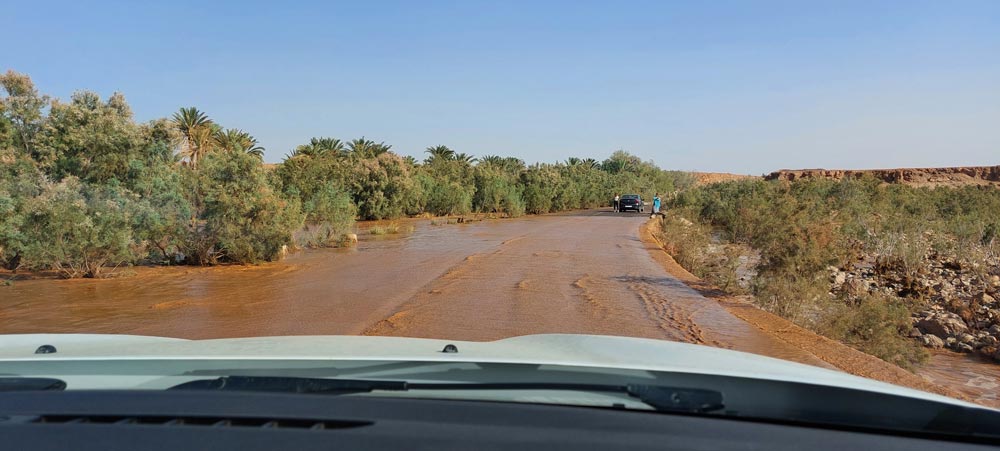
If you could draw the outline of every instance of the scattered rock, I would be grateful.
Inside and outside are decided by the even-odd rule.
[[[948,312],[938,312],[922,319],[917,323],[917,327],[923,334],[931,334],[943,339],[947,339],[956,335],[968,332],[968,328],[964,321],[956,314]]]
[[[936,349],[940,349],[945,346],[945,342],[938,337],[934,335],[927,334],[920,337],[920,338],[924,345],[928,347]]]
[[[959,343],[956,348],[959,352],[966,353],[970,353],[974,351],[974,349],[971,345],[964,343]]]

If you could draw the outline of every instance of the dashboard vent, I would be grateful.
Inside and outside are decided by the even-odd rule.
[[[224,428],[233,427],[320,430],[329,430],[368,426],[373,422],[357,421],[322,420],[275,418],[235,417],[168,416],[117,416],[95,415],[42,415],[34,418],[33,423],[60,424],[126,425],[167,426]]]

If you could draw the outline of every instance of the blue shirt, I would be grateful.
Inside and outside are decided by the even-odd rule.
[[[661,201],[659,197],[654,197],[653,204],[654,209],[659,209],[660,207]]]

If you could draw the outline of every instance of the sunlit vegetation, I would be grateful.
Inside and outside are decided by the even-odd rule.
[[[341,245],[357,220],[391,219],[406,216],[450,216],[474,213],[509,217],[607,205],[614,193],[667,193],[689,186],[693,180],[685,173],[665,170],[620,150],[604,161],[574,158],[559,163],[526,165],[521,159],[491,155],[478,157],[440,145],[427,148],[424,161],[394,153],[391,145],[364,137],[350,140],[318,136],[297,147],[272,171],[263,165],[264,150],[251,134],[237,127],[224,126],[196,107],[184,107],[164,118],[137,124],[123,95],[118,92],[105,99],[92,92],[78,91],[67,102],[42,95],[27,76],[9,70],[0,79],[0,263],[7,270],[53,270],[67,277],[101,277],[113,268],[141,263],[210,265],[227,262],[249,264],[279,259],[289,248]]]
[[[698,268],[705,261],[697,251],[707,243],[710,228],[726,241],[750,246],[761,255],[751,290],[761,307],[897,364],[906,366],[923,359],[923,351],[916,348],[916,341],[903,338],[912,328],[910,313],[925,307],[927,299],[918,294],[864,293],[857,295],[830,292],[829,268],[847,268],[857,262],[891,267],[916,279],[926,269],[929,256],[946,256],[984,270],[1000,256],[1000,240],[996,237],[1000,224],[1000,190],[993,187],[919,188],[867,179],[837,181],[814,179],[793,182],[737,181],[698,187],[681,193],[671,202],[672,214],[692,224],[685,233],[677,218],[665,224],[672,229],[668,234],[678,245],[681,262]]]

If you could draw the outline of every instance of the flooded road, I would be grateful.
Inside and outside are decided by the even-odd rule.
[[[199,339],[267,335],[360,334],[447,338],[459,340],[489,340],[534,333],[583,333],[625,335],[698,343],[760,353],[825,366],[824,362],[759,332],[663,271],[637,234],[645,216],[593,211],[461,224],[431,225],[430,220],[413,220],[414,232],[406,237],[374,237],[364,234],[357,248],[316,250],[297,253],[282,262],[254,267],[172,268],[138,268],[135,276],[106,280],[25,280],[0,290],[0,333],[71,332],[140,334]]]
[[[113,280],[24,280],[0,289],[0,333],[77,332],[152,335],[195,339],[279,335],[385,335],[473,340],[489,340],[536,333],[579,333],[620,335],[681,341],[745,351],[830,368],[830,363],[735,316],[717,301],[706,298],[667,272],[654,254],[663,252],[655,245],[640,239],[639,230],[647,217],[600,210],[461,224],[432,225],[430,220],[406,221],[416,227],[408,236],[375,237],[364,234],[357,248],[313,250],[294,254],[284,261],[261,266],[139,268],[136,275]],[[995,388],[972,395],[987,400],[997,392]],[[929,372],[927,377],[940,381],[946,372]]]
[[[959,354],[943,350],[932,352],[930,360],[920,368],[917,373],[934,383],[948,387],[969,397],[972,401],[993,407],[1000,408],[1000,366],[995,363],[989,362],[970,354]]]

